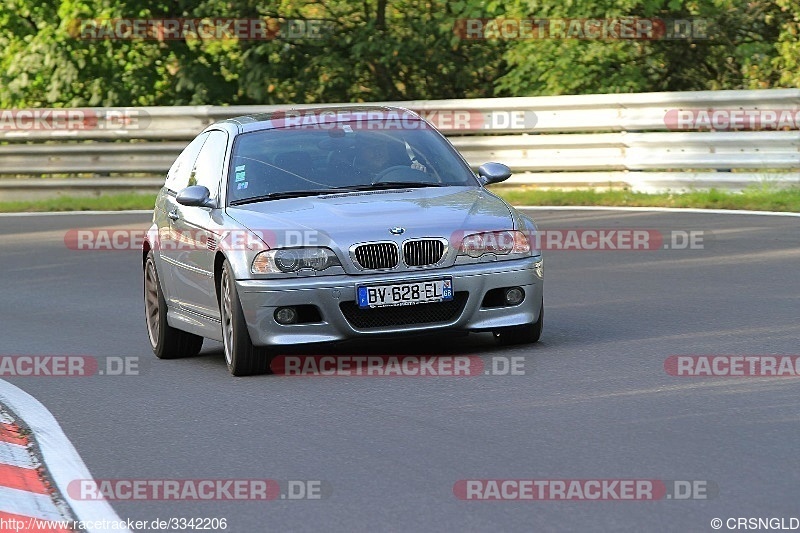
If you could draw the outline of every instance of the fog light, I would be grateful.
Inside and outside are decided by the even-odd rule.
[[[505,295],[505,300],[508,305],[517,305],[523,300],[524,296],[524,292],[521,288],[517,287],[513,287],[506,290]]]
[[[278,308],[275,312],[275,321],[282,325],[287,325],[296,323],[298,318],[296,310],[292,307],[284,307]]]

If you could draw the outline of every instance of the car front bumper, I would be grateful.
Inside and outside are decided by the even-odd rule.
[[[237,289],[252,342],[259,346],[299,344],[336,341],[366,336],[429,332],[439,330],[488,331],[504,327],[535,323],[541,311],[543,280],[537,273],[537,263],[542,260],[541,256],[521,259],[455,266],[445,269],[390,273],[384,272],[358,276],[344,275],[280,279],[236,280]],[[352,312],[364,317],[366,312],[379,310],[354,311],[357,285],[409,282],[451,277],[457,304],[453,304],[451,313],[441,321],[442,314],[433,322],[366,327],[353,320]],[[278,324],[273,316],[278,307],[313,305],[319,309],[322,320],[317,322],[287,325]],[[516,305],[503,307],[481,307],[486,293],[493,288],[520,287],[525,291],[524,301]],[[412,304],[401,311],[407,316],[414,313]],[[343,307],[350,310],[349,320]],[[422,304],[433,307],[442,304]]]

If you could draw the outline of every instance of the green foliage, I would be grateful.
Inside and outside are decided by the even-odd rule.
[[[477,0],[331,0],[323,2],[300,0],[57,0],[1,0],[5,6],[0,12],[0,107],[48,107],[346,102],[591,93],[800,87],[800,3],[793,0],[523,0],[500,2]],[[712,22],[708,39],[680,40],[466,40],[453,29],[461,18],[597,18],[620,17],[703,18]],[[326,20],[326,28],[318,39],[243,40],[187,38],[178,40],[80,39],[80,20],[126,18],[198,18],[203,17]]]
[[[541,40],[523,41],[511,47],[505,56],[510,70],[498,81],[498,87],[518,95],[708,90],[786,87],[797,85],[787,76],[789,64],[796,64],[798,53],[797,34],[788,35],[791,25],[788,5],[796,0],[785,0],[784,10],[769,0],[720,0],[706,1],[684,0],[596,0],[591,3],[571,4],[552,1],[538,2],[536,8],[518,7],[515,16],[538,17],[656,17],[664,20],[701,19],[709,22],[707,38],[648,40]]]
[[[763,211],[800,212],[800,188],[796,187],[784,189],[770,188],[771,189],[749,188],[739,193],[712,189],[678,193],[660,193],[654,194],[633,192],[629,190],[543,190],[531,188],[494,187],[493,191],[514,205],[523,206],[606,206],[732,209]]]
[[[779,83],[788,87],[800,87],[800,4],[795,0],[776,0],[775,4],[780,8],[784,22],[781,26],[776,45],[777,53],[771,60],[771,65],[779,76]]]
[[[155,203],[156,193],[151,194],[135,193],[124,193],[96,196],[64,196],[60,195],[56,197],[33,200],[0,201],[0,212],[52,212],[75,211],[109,211],[132,210],[152,210]]]

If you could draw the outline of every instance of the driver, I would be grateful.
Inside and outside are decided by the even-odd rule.
[[[400,142],[373,137],[368,137],[360,140],[356,143],[355,157],[353,165],[357,172],[372,180],[381,172],[394,166],[406,166],[423,172],[427,171],[426,167],[410,157],[405,148]]]
[[[392,163],[388,143],[374,139],[366,139],[361,142],[357,143],[354,164],[356,171],[373,178],[380,172],[392,166],[400,164],[401,163]]]

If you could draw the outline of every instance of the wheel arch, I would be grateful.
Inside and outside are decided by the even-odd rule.
[[[142,264],[143,270],[146,266],[147,258],[149,254],[152,249],[151,245],[148,240],[144,240],[142,247]]]
[[[213,271],[214,275],[214,284],[216,296],[217,303],[220,304],[220,291],[222,272],[223,267],[225,262],[227,258],[221,251],[217,251],[215,255]]]

